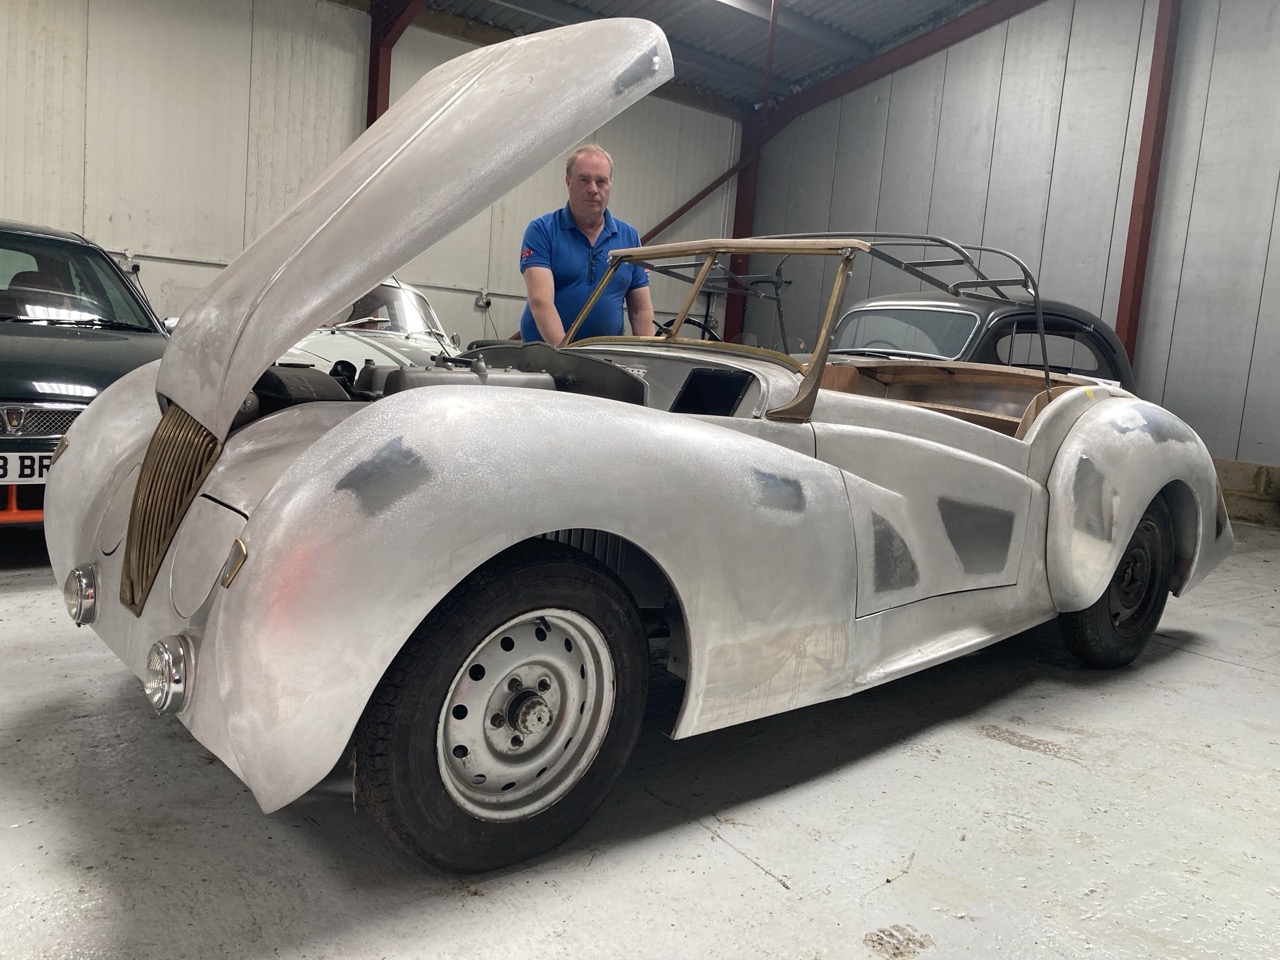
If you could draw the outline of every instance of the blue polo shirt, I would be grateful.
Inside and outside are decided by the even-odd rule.
[[[567,205],[530,222],[523,236],[520,260],[521,273],[530,266],[546,267],[552,271],[555,291],[554,302],[567,332],[607,268],[609,251],[640,246],[639,234],[633,226],[616,218],[606,209],[603,228],[593,247],[579,229]],[[618,270],[586,319],[575,340],[596,336],[621,335],[624,331],[624,303],[628,291],[649,285],[648,272],[636,264],[624,264]],[[520,320],[521,339],[527,342],[542,340],[527,301]]]

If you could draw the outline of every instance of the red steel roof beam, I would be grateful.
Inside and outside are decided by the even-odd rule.
[[[1147,94],[1123,266],[1115,330],[1132,362],[1135,357],[1140,315],[1147,270],[1162,154],[1165,137],[1180,14],[1180,0],[1159,0]]]
[[[425,0],[372,0],[369,11],[371,28],[370,35],[368,92],[366,126],[370,126],[388,109],[392,48],[424,5]]]
[[[768,122],[769,130],[766,141],[797,117],[817,107],[917,62],[1001,23],[1038,5],[1045,0],[990,0],[984,4],[926,33],[889,50],[883,54],[817,84],[783,101],[770,117],[757,118]]]

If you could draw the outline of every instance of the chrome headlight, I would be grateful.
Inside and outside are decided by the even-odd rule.
[[[65,606],[69,615],[78,626],[92,624],[96,618],[96,585],[97,573],[95,564],[83,564],[72,569],[65,580],[62,591]]]
[[[144,682],[145,693],[152,706],[158,713],[173,712],[181,709],[191,683],[192,657],[187,639],[177,636],[167,636],[153,644],[148,654]]]

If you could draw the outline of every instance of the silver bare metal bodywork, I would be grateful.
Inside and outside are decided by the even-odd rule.
[[[618,106],[661,79],[666,48],[654,29],[617,20],[500,45],[425,79],[386,127],[362,138],[267,242],[254,246],[195,305],[165,359],[120,379],[82,414],[49,478],[46,530],[55,575],[93,563],[101,589],[95,630],[140,678],[153,642],[179,636],[194,663],[178,718],[250,787],[265,811],[279,808],[315,785],[336,763],[389,664],[424,618],[469,575],[517,544],[549,537],[593,553],[670,632],[671,668],[686,684],[672,736],[685,737],[848,694],[983,646],[1099,599],[1148,502],[1164,495],[1174,517],[1177,591],[1198,583],[1232,543],[1204,445],[1173,416],[1116,388],[1065,376],[972,364],[874,360],[827,363],[823,347],[807,364],[765,349],[680,339],[681,314],[666,338],[597,338],[557,350],[542,344],[491,346],[452,370],[393,369],[377,399],[302,400],[230,429],[235,412],[263,369],[305,330],[406,261],[462,213],[399,157],[422,146],[421,131],[435,124],[431,157],[458,176],[456,195],[485,203],[510,180],[506,168],[462,172],[475,147],[470,117],[440,127],[443,105],[471,95],[478,110],[518,97],[513,71],[543,93],[562,86],[539,66],[588,48],[616,50],[592,95]],[[153,587],[137,617],[116,598],[140,467],[161,416],[156,395],[187,410],[225,442],[162,558]],[[874,237],[713,241],[618,253],[619,258],[716,258],[722,253],[828,256],[840,264],[821,328],[829,331],[854,256],[888,256]],[[531,170],[601,120],[594,103],[574,123],[555,121],[526,159]],[[347,267],[351,232],[375,229],[350,210],[378,215],[369,262]],[[527,146],[525,118],[513,114],[503,129]]]

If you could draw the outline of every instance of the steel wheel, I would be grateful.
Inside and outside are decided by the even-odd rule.
[[[478,819],[500,821],[521,819],[538,814],[559,800],[580,780],[594,760],[607,731],[613,710],[615,681],[613,659],[599,627],[579,614],[565,609],[540,609],[502,625],[485,639],[454,676],[440,715],[437,756],[447,790],[459,807]]]
[[[410,853],[446,869],[467,872],[493,869],[542,853],[566,839],[592,815],[619,776],[639,736],[648,683],[648,647],[633,598],[610,571],[585,553],[541,539],[512,548],[465,579],[426,617],[390,665],[366,707],[355,735],[355,785],[359,796],[389,835]]]
[[[1081,611],[1061,614],[1059,623],[1064,642],[1070,652],[1085,665],[1105,669],[1128,665],[1140,654],[1159,624],[1168,596],[1173,574],[1174,543],[1171,516],[1163,496],[1157,496],[1146,509],[1122,555],[1106,591],[1093,605]]]
[[[1111,623],[1118,633],[1125,636],[1132,636],[1142,628],[1152,608],[1159,599],[1155,581],[1160,572],[1161,533],[1151,515],[1144,515],[1124,553],[1110,583],[1107,595]]]

